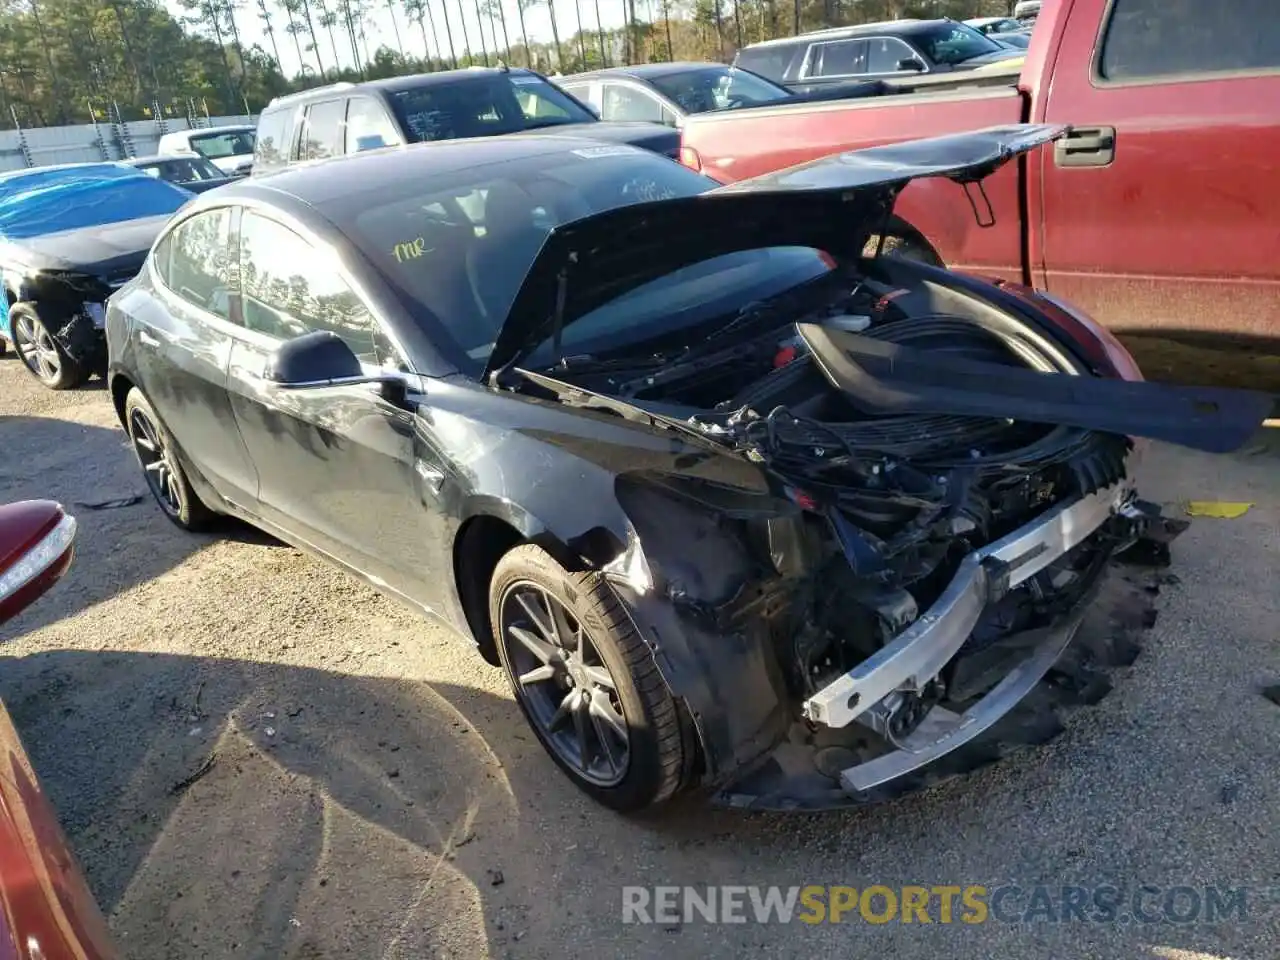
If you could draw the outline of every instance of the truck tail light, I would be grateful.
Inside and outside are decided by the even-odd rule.
[[[702,163],[699,154],[694,148],[687,146],[681,146],[679,154],[679,159],[682,164],[696,172],[702,172]]]

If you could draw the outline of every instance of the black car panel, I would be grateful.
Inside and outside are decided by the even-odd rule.
[[[633,147],[553,136],[492,138],[322,162],[195,200],[188,223],[232,206],[230,232],[203,230],[189,258],[204,272],[157,267],[193,306],[187,310],[145,273],[110,302],[110,389],[122,414],[131,389],[149,396],[194,470],[230,495],[210,503],[348,567],[380,589],[438,614],[504,663],[521,706],[523,684],[554,682],[559,705],[596,704],[595,676],[615,680],[609,663],[585,663],[588,644],[626,639],[626,680],[665,694],[663,727],[689,748],[647,796],[665,799],[680,785],[742,786],[731,802],[801,807],[865,800],[848,776],[869,764],[920,766],[898,743],[936,706],[967,717],[970,705],[946,699],[953,672],[971,661],[970,637],[1013,650],[1043,631],[1058,647],[963,688],[992,723],[1019,700],[989,702],[1009,679],[1039,683],[1076,632],[1079,611],[1126,546],[1178,533],[1132,493],[1130,437],[1025,421],[1014,408],[995,417],[861,409],[827,380],[801,332],[831,328],[926,352],[940,383],[972,361],[1033,370],[1047,383],[1104,376],[1131,381],[1124,393],[1158,407],[1165,386],[1141,383],[1123,349],[1082,318],[1067,326],[1036,299],[903,259],[861,256],[900,188],[918,175],[978,179],[1019,153],[1062,134],[1061,127],[1019,126],[839,157],[717,191],[702,177],[651,189],[674,165]],[[693,277],[719,288],[708,315],[638,287],[719,255],[773,253],[778,286],[760,294],[761,270],[752,258]],[[602,304],[614,309],[614,339],[594,355],[532,357],[534,340],[555,342]],[[532,635],[537,610],[514,611],[499,581],[513,574],[565,598],[551,625],[558,649]],[[302,353],[321,330],[350,349],[313,381],[277,377],[281,344]],[[238,500],[225,435],[241,437],[255,495]],[[888,686],[869,703],[837,692],[863,682],[863,669]],[[620,720],[634,748],[651,716],[632,705]],[[543,666],[512,673],[512,644],[538,652]],[[483,305],[485,277],[519,290],[503,318],[504,292]],[[574,623],[564,614],[586,592],[601,601]],[[1223,409],[1237,438],[1254,405]],[[619,809],[646,792],[614,793],[591,791]],[[224,306],[196,274],[229,287]],[[902,647],[917,647],[916,673],[897,658]],[[827,747],[863,760],[842,770]],[[638,298],[648,304],[644,321],[627,320]],[[947,605],[963,592],[960,627]],[[740,777],[766,771],[767,790]],[[549,730],[569,715],[550,707]],[[486,360],[507,376],[481,377]]]

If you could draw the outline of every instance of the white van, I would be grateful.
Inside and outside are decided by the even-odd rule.
[[[162,135],[156,153],[167,156],[185,156],[198,155],[209,159],[225,173],[232,176],[247,174],[252,166],[256,137],[255,125],[231,125],[218,127],[186,130]]]

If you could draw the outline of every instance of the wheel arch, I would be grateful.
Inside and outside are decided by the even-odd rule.
[[[922,231],[907,220],[894,214],[886,221],[885,237],[890,238],[897,238],[919,250],[931,264],[940,267],[945,265],[941,255]]]
[[[125,405],[128,394],[136,385],[127,374],[116,371],[109,373],[108,383],[111,400],[121,426],[125,426]]]
[[[574,537],[561,537],[532,513],[509,500],[493,497],[479,497],[469,503],[453,540],[452,559],[454,582],[461,614],[484,659],[495,666],[499,664],[489,613],[489,590],[494,571],[502,557],[515,547],[525,543],[538,544],[567,570],[574,571],[601,567],[623,551],[623,542],[616,534],[600,525]]]

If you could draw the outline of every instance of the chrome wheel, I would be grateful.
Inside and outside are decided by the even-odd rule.
[[[515,690],[545,743],[564,763],[585,780],[600,787],[616,786],[625,777],[630,759],[630,739],[616,683],[586,629],[560,600],[538,585],[526,580],[512,584],[502,596],[500,633]]]
[[[61,358],[51,335],[39,320],[24,314],[14,319],[13,336],[15,346],[20,357],[29,370],[42,381],[53,382],[58,379],[62,368]]]
[[[177,476],[161,431],[143,410],[135,408],[131,412],[128,420],[130,437],[148,484],[154,496],[163,509],[172,516],[180,516],[183,506],[182,493]]]

